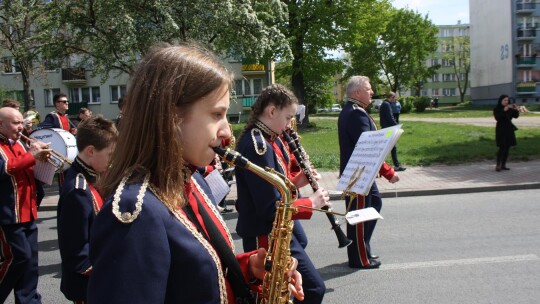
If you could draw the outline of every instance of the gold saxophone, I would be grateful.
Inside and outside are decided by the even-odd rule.
[[[265,273],[262,286],[262,295],[257,299],[257,303],[262,304],[281,304],[292,303],[291,296],[288,286],[288,280],[285,274],[291,268],[293,261],[290,251],[290,245],[294,223],[292,219],[293,215],[297,213],[297,208],[293,206],[293,195],[291,189],[296,189],[292,183],[286,179],[281,178],[273,169],[266,168],[264,169],[250,162],[239,153],[229,149],[225,150],[217,147],[213,149],[225,161],[232,165],[239,166],[252,172],[271,184],[277,188],[281,195],[282,201],[277,201],[277,208],[272,230],[269,236],[269,246],[265,260]]]

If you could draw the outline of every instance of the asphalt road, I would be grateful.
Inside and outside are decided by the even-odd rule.
[[[540,190],[521,190],[515,191],[492,192],[452,195],[394,198],[384,198],[382,215],[386,218],[379,222],[372,241],[373,252],[381,256],[382,268],[375,270],[355,270],[347,267],[346,249],[338,249],[334,233],[329,230],[329,224],[324,214],[315,214],[312,220],[303,223],[310,240],[308,252],[325,280],[328,289],[324,303],[488,303],[538,303],[540,298],[540,219]],[[40,280],[39,290],[43,297],[43,303],[70,303],[59,293],[59,256],[57,248],[55,211],[48,211],[39,213]],[[236,213],[226,214],[226,221],[233,232],[236,221]],[[334,201],[334,210],[344,211],[339,201]],[[233,234],[238,252],[241,248],[239,238]],[[13,303],[11,298],[5,303]]]

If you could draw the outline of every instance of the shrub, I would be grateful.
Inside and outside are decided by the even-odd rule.
[[[413,103],[416,112],[424,112],[427,107],[430,106],[431,100],[432,99],[426,96],[422,96],[420,97],[415,97],[415,99]]]
[[[406,96],[400,98],[400,102],[402,107],[401,109],[401,113],[410,113],[413,107],[414,96]]]

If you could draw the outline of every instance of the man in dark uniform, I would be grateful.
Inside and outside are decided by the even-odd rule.
[[[364,76],[353,76],[349,82],[347,88],[347,102],[340,114],[338,120],[338,128],[340,151],[340,175],[342,174],[354,150],[356,144],[359,138],[364,131],[372,131],[376,130],[376,126],[372,118],[364,109],[371,103],[371,97],[373,93],[368,77]],[[376,220],[363,223],[353,226],[347,224],[347,237],[354,241],[351,245],[347,247],[348,258],[350,267],[367,269],[378,268],[381,264],[376,256],[371,253],[370,240],[376,224]],[[382,201],[376,183],[374,182],[367,196],[363,197],[358,195],[351,200],[347,197],[347,203],[351,203],[348,210],[356,210],[369,207],[373,207],[380,213],[382,206]],[[399,177],[390,166],[384,163],[378,172],[392,183],[399,181]]]
[[[14,290],[15,303],[41,303],[41,296],[37,291],[38,277],[38,234],[35,222],[37,218],[37,209],[43,197],[43,190],[40,183],[35,180],[33,170],[37,158],[46,157],[50,151],[45,143],[39,142],[32,142],[27,150],[26,146],[19,138],[19,134],[23,129],[23,117],[18,110],[6,107],[0,109],[0,255],[4,258],[0,266],[0,303],[4,303],[10,292]]]
[[[67,131],[73,134],[76,134],[76,127],[69,119],[66,113],[69,107],[69,103],[66,94],[62,93],[59,93],[53,96],[53,102],[56,110],[46,115],[45,119],[39,126],[40,129],[49,128],[59,128]]]
[[[118,133],[113,122],[100,116],[94,116],[84,120],[79,124],[77,136],[77,147],[79,152],[71,167],[65,172],[65,181],[61,188],[57,211],[59,248],[62,261],[62,275],[60,289],[67,299],[79,303],[85,303],[88,281],[92,268],[89,258],[89,233],[95,217],[101,208],[103,201],[100,195],[96,190],[94,186],[99,175],[107,170],[116,142]]]

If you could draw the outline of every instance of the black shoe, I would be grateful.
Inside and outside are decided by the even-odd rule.
[[[500,168],[503,170],[510,170],[510,168],[504,166]]]
[[[395,166],[394,171],[404,171],[407,169],[405,167],[399,166],[400,167],[396,167]]]
[[[228,213],[233,212],[233,209],[229,208],[224,208],[223,211],[220,212],[224,213]]]
[[[379,259],[379,256],[377,255],[371,255],[370,254],[369,259]]]
[[[370,263],[368,265],[364,266],[363,265],[357,266],[353,266],[349,264],[349,267],[353,268],[364,269],[375,269],[380,267],[382,263],[376,260],[370,259]]]

